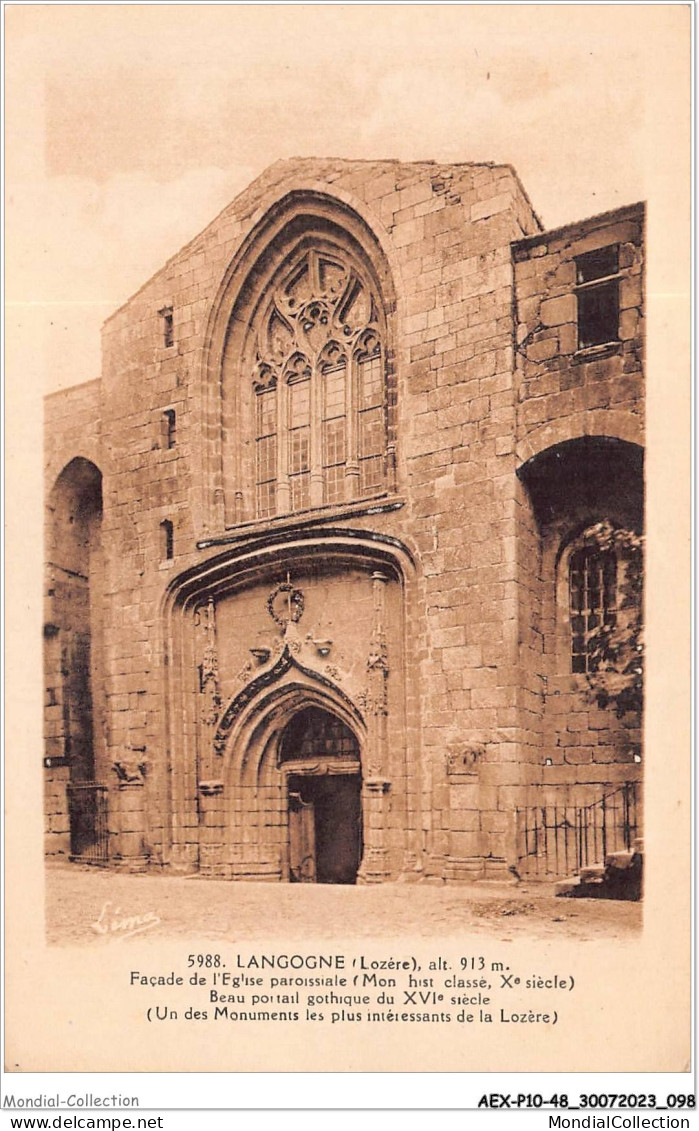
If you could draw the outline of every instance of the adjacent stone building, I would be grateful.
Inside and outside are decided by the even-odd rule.
[[[634,205],[545,233],[512,167],[307,159],[275,163],[104,324],[102,379],[50,395],[46,403],[47,565],[45,631],[47,854],[135,869],[159,867],[243,880],[343,882],[504,877],[509,867],[536,875],[564,875],[639,832],[641,749],[639,713],[600,706],[589,685],[590,639],[618,616],[625,564],[590,538],[595,523],[640,534],[643,521],[643,205]]]

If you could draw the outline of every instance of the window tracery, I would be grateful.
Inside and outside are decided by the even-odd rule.
[[[259,307],[253,326],[252,350],[246,355],[252,360],[255,403],[255,510],[258,518],[325,505],[331,505],[382,492],[386,486],[387,427],[386,416],[385,362],[378,301],[359,266],[339,252],[318,247],[304,251],[277,281]]]

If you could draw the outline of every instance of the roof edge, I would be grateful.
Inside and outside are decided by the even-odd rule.
[[[228,210],[258,182],[280,167],[287,166],[291,168],[304,163],[310,164],[331,162],[349,166],[373,164],[379,166],[392,166],[408,168],[443,168],[464,169],[471,168],[506,169],[511,173],[528,204],[536,222],[543,231],[543,225],[514,166],[506,162],[488,161],[448,162],[429,159],[406,161],[395,158],[353,158],[296,156],[278,159],[267,166],[223,207],[206,225],[176,251],[133,292],[102,321],[101,328],[105,327],[122,312],[156,279],[176,260],[185,253],[212,228],[217,224]],[[328,182],[330,190],[333,182]]]
[[[79,389],[85,389],[89,387],[101,384],[102,378],[98,377],[81,382],[77,382],[59,389],[53,390],[43,395],[43,400],[47,400],[53,397],[65,395]]]
[[[535,235],[522,238],[511,242],[512,248],[525,250],[549,239],[561,238],[567,231],[587,225],[600,225],[613,219],[638,215],[645,216],[646,202],[642,201],[626,205],[584,218],[569,222],[556,228],[545,230]]]

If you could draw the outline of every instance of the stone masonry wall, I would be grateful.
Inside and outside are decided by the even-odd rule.
[[[101,441],[102,406],[100,380],[95,380],[58,391],[46,397],[44,416],[44,459],[47,499],[60,473],[72,459],[78,456],[91,460],[102,470],[100,460],[105,459]]]
[[[643,369],[643,205],[636,205],[516,243],[513,248],[516,288],[517,441],[519,469],[549,449],[582,437],[607,437],[637,446],[643,443],[644,380]],[[641,737],[639,716],[631,712],[618,719],[612,706],[602,710],[594,703],[584,675],[571,673],[566,546],[574,530],[605,516],[634,529],[641,529],[643,505],[642,471],[636,478],[619,463],[620,473],[609,472],[608,479],[571,492],[561,463],[560,483],[552,518],[535,513],[535,502],[523,488],[520,512],[520,557],[523,682],[528,682],[533,729],[528,755],[530,783],[545,786],[544,802],[581,805],[596,800],[609,785],[640,778]],[[576,292],[576,257],[614,244],[619,246],[619,311],[618,340],[580,349]],[[542,794],[530,794],[531,803],[541,804]],[[580,478],[586,472],[576,464]]]
[[[508,165],[291,160],[274,164],[105,323],[102,382],[56,395],[47,402],[47,438],[53,475],[76,453],[92,458],[103,473],[105,767],[132,749],[147,755],[148,837],[152,861],[168,862],[168,742],[164,716],[166,648],[162,612],[167,587],[185,571],[202,566],[215,552],[196,543],[225,535],[220,467],[221,414],[219,373],[207,371],[209,329],[230,263],[269,211],[295,191],[313,192],[353,210],[380,243],[391,273],[396,302],[392,316],[397,408],[397,478],[394,510],[362,516],[342,505],[321,516],[328,525],[388,535],[405,543],[418,565],[405,628],[407,741],[420,767],[417,794],[406,801],[426,872],[451,878],[502,872],[507,857],[513,807],[542,751],[541,682],[535,671],[543,598],[535,571],[537,530],[516,471],[531,435],[552,419],[574,430],[587,407],[637,416],[640,412],[639,325],[634,316],[640,288],[637,212],[622,217],[618,231],[624,250],[624,341],[612,357],[579,361],[570,347],[570,263],[577,241],[598,238],[596,229],[545,237],[514,172]],[[305,520],[279,516],[265,524],[272,531],[301,529]],[[167,558],[163,524],[172,523],[173,557]],[[172,344],[167,344],[168,312],[172,312]],[[167,413],[175,413],[175,434],[169,433]],[[519,311],[520,326],[515,340],[513,310]]]
[[[109,711],[109,742],[115,753],[125,743],[144,742],[155,759],[150,788],[162,793],[157,777],[162,732],[155,648],[158,598],[171,575],[196,560],[195,541],[202,533],[200,444],[217,421],[203,421],[197,381],[206,321],[225,269],[258,212],[295,185],[311,183],[356,205],[382,241],[394,273],[398,312],[396,334],[399,426],[399,490],[408,500],[402,513],[381,523],[416,546],[424,574],[419,628],[422,701],[421,757],[424,763],[423,836],[436,870],[441,870],[451,834],[461,856],[479,856],[484,833],[495,857],[503,858],[504,820],[496,790],[516,784],[514,625],[513,494],[514,483],[510,240],[537,227],[518,182],[509,167],[401,165],[395,163],[288,162],[275,165],[106,324],[103,408],[104,442],[112,472],[105,482],[104,533],[112,610],[104,630],[113,650],[108,662],[107,698],[117,702],[144,691],[145,727],[134,737],[134,714]],[[485,742],[483,778],[489,793],[469,810],[460,807],[452,829],[446,786],[446,757],[454,742]],[[177,413],[177,447],[164,452],[159,439],[162,412],[171,406]],[[167,518],[174,524],[175,558],[170,564],[160,560],[160,523]],[[160,311],[172,307],[175,345],[163,346]]]
[[[523,454],[537,430],[550,428],[549,443],[592,433],[603,419],[618,427],[618,417],[627,419],[623,438],[642,443],[644,402],[643,367],[643,305],[644,205],[634,205],[516,243],[513,250],[516,285],[517,391],[517,441]],[[579,349],[576,296],[576,257],[609,245],[619,245],[619,317],[618,342]],[[542,439],[536,438],[536,449],[541,450]],[[608,415],[595,415],[603,409]]]

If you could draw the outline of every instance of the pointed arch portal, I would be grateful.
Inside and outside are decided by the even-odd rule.
[[[251,700],[247,698],[226,735],[221,796],[222,811],[209,822],[220,824],[220,836],[213,840],[227,845],[237,875],[263,878],[266,873],[285,882],[356,884],[364,858],[364,809],[371,801],[371,791],[366,789],[362,769],[362,753],[367,741],[367,730],[357,710],[341,691],[295,663],[290,665],[267,687],[259,685]],[[205,784],[203,802],[205,825],[212,800]]]
[[[169,738],[167,858],[174,866],[198,868],[203,874],[245,880],[380,883],[411,867],[418,853],[420,767],[407,733],[414,700],[404,680],[406,605],[412,589],[411,558],[396,539],[336,529],[268,540],[256,547],[236,547],[173,580],[165,612]]]

